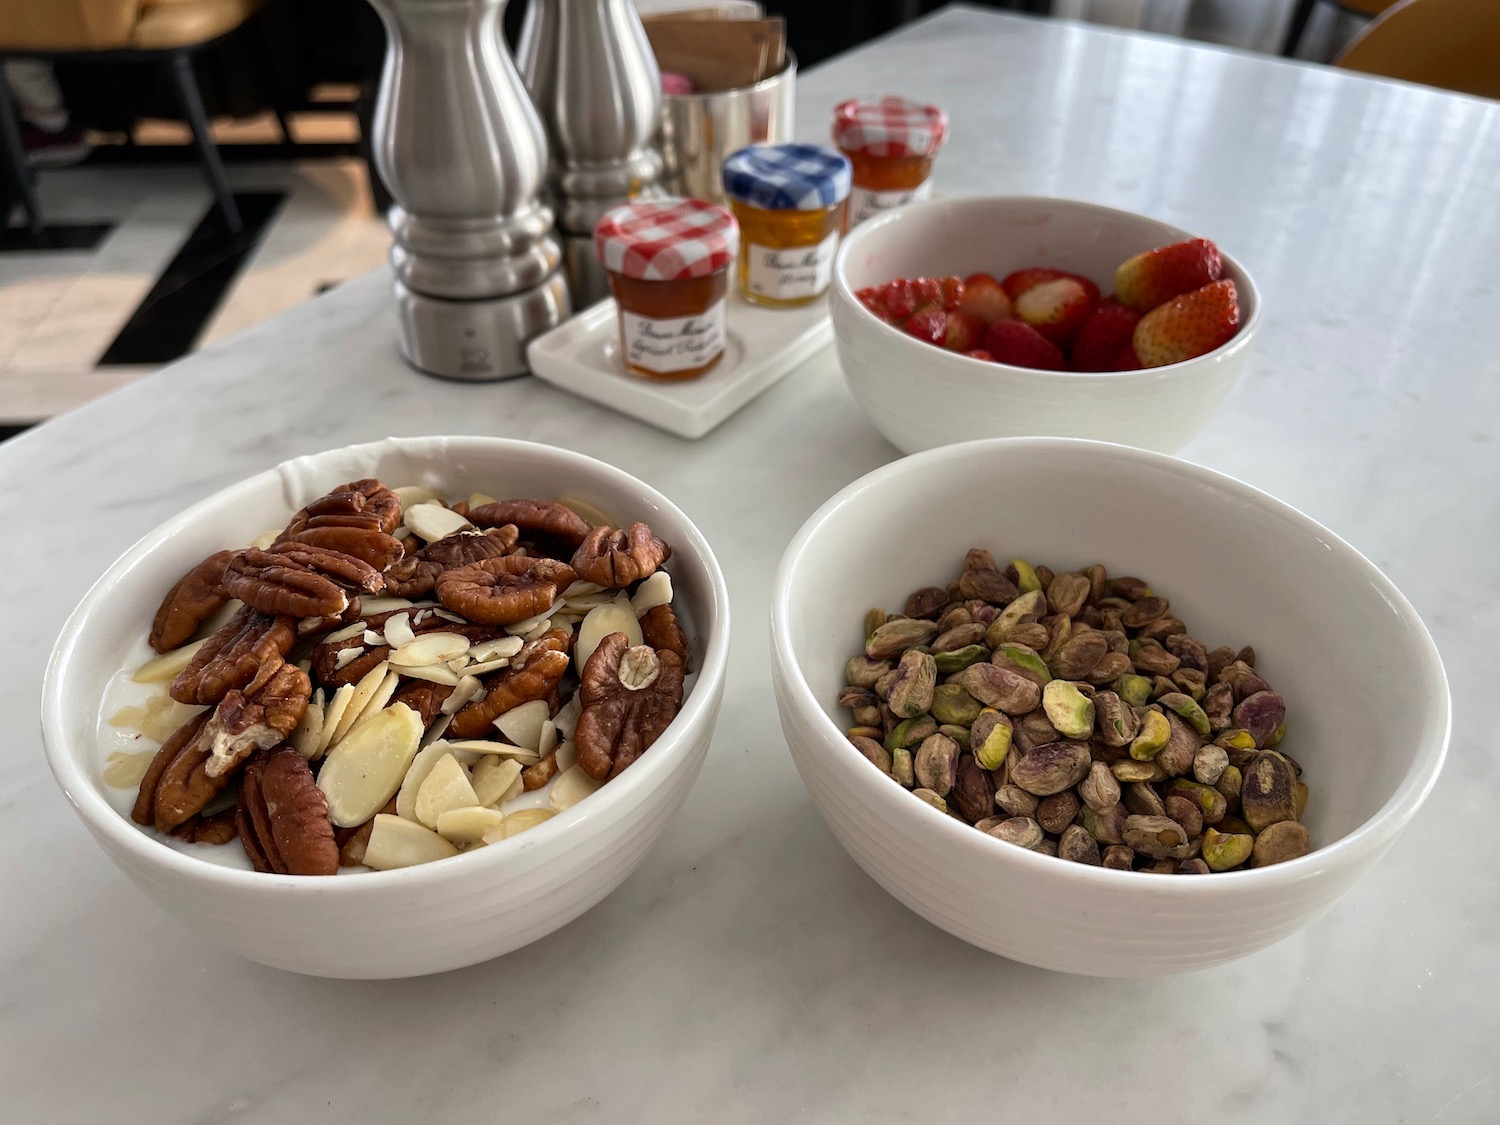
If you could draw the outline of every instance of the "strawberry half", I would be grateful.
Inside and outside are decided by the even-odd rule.
[[[994,362],[994,356],[987,350],[981,348],[968,351],[964,353],[966,356],[988,362]]]
[[[1207,353],[1223,345],[1235,335],[1241,319],[1234,282],[1228,279],[1217,281],[1175,298],[1147,313],[1136,326],[1131,341],[1143,367],[1155,367],[1184,361]]]
[[[1133,343],[1127,342],[1115,358],[1112,370],[1121,371],[1139,370],[1145,366],[1141,361],[1134,348]]]
[[[963,295],[958,307],[962,311],[977,317],[988,325],[1013,316],[1012,303],[1001,283],[990,275],[983,273],[976,273],[965,279]]]
[[[1091,316],[1097,303],[1097,293],[1092,297],[1077,279],[1065,276],[1037,284],[1027,289],[1014,301],[1015,316],[1032,327],[1059,348],[1065,348],[1071,344]]]
[[[904,323],[903,330],[917,339],[941,347],[945,345],[948,314],[939,308],[924,308],[913,315]]]
[[[1220,279],[1223,267],[1221,254],[1214,243],[1205,239],[1193,239],[1147,251],[1129,258],[1117,268],[1115,279],[1116,297],[1124,304],[1143,314],[1174,297],[1196,290]]]
[[[888,323],[892,322],[893,317],[886,305],[882,287],[868,287],[855,292],[856,299],[866,308],[881,320]]]
[[[1089,279],[1076,274],[1049,268],[1034,267],[1013,272],[1000,283],[1006,293],[1014,303],[1027,290],[1040,284],[1065,278],[1071,279],[1079,283],[1089,295],[1091,305],[1098,305],[1100,298],[1099,287]]]
[[[1084,325],[1074,343],[1069,356],[1071,370],[1083,372],[1100,372],[1117,370],[1117,362],[1122,349],[1130,344],[1135,327],[1141,317],[1135,311],[1111,299],[1099,306]]]
[[[1021,320],[1001,320],[990,327],[986,337],[985,349],[995,361],[1021,367],[1063,371],[1065,365],[1061,353],[1050,341]]]
[[[988,325],[978,317],[961,309],[947,313],[943,346],[948,350],[958,352],[967,352],[980,347],[986,336]]]

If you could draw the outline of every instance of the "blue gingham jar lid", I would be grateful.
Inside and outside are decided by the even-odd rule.
[[[841,153],[825,146],[799,143],[753,145],[727,156],[722,167],[722,179],[725,192],[730,199],[765,210],[823,210],[844,200],[850,194],[852,179],[850,160]]]

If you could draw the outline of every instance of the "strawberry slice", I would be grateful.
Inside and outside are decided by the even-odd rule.
[[[1079,275],[1048,268],[1034,267],[1012,272],[1000,284],[1013,302],[1028,290],[1040,284],[1065,278],[1071,279],[1079,283],[1089,295],[1091,306],[1100,303],[1100,292],[1098,286],[1089,279]]]
[[[1046,338],[1029,325],[1019,320],[1001,320],[990,327],[985,340],[985,348],[995,361],[1022,367],[1052,370],[1063,370],[1065,366],[1061,352]]]
[[[1077,279],[1066,276],[1039,283],[1025,290],[1014,302],[1015,316],[1032,327],[1059,348],[1065,348],[1071,344],[1091,316],[1097,303],[1097,295],[1092,297]]]
[[[1134,349],[1144,367],[1154,367],[1180,362],[1208,353],[1228,342],[1236,333],[1241,318],[1233,280],[1217,281],[1175,298],[1145,314],[1135,328],[1132,339]]]
[[[1069,356],[1071,370],[1083,372],[1100,372],[1117,370],[1116,364],[1122,349],[1130,344],[1135,327],[1141,317],[1138,313],[1111,298],[1099,306],[1084,325],[1073,345]]]
[[[964,354],[969,357],[989,362],[995,362],[994,356],[987,350],[981,348],[967,351]]]
[[[1013,316],[1012,303],[1000,282],[987,273],[976,273],[964,280],[964,290],[959,309],[978,318],[988,325]]]
[[[885,301],[883,287],[868,287],[855,292],[856,299],[866,308],[881,320],[889,323],[893,321],[893,317],[888,308]]]
[[[965,293],[966,282],[956,276],[946,276],[938,280],[941,293],[941,305],[945,311],[952,312],[961,306]]]
[[[1142,369],[1144,365],[1135,351],[1133,343],[1127,342],[1115,358],[1111,370],[1122,371],[1137,370]]]
[[[947,313],[943,345],[947,350],[966,353],[979,347],[985,341],[988,325],[981,318],[960,309]]]
[[[1214,243],[1205,239],[1192,239],[1147,251],[1129,258],[1117,268],[1115,279],[1116,296],[1124,304],[1143,314],[1174,297],[1196,290],[1220,279],[1223,267],[1221,254]]]
[[[917,339],[941,347],[945,344],[948,314],[940,308],[924,308],[911,316],[904,324],[903,330]]]

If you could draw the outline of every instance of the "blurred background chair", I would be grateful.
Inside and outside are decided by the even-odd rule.
[[[1295,4],[1280,54],[1289,58],[1295,55],[1313,12],[1319,6],[1320,0],[1294,0]],[[1321,0],[1328,7],[1360,16],[1375,17],[1380,15],[1399,1],[1397,0]]]
[[[1500,100],[1500,0],[1401,0],[1368,26],[1334,61],[1334,65],[1347,69]]]
[[[246,24],[261,6],[261,0],[3,0],[0,4],[0,59],[38,59],[54,62],[139,62],[159,64],[170,79],[222,217],[230,231],[238,231],[243,225],[219,154],[214,144],[192,64],[193,53],[232,34]],[[7,82],[0,80],[0,138],[9,177],[18,194],[33,234],[40,236],[44,223],[21,141],[18,119]],[[291,140],[284,120],[278,114],[285,140]]]

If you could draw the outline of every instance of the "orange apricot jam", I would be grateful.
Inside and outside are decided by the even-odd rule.
[[[833,127],[834,141],[851,162],[853,185],[850,204],[850,225],[857,225],[874,215],[930,197],[933,160],[947,137],[948,117],[940,108],[890,96],[874,99],[850,99],[836,106]]]

